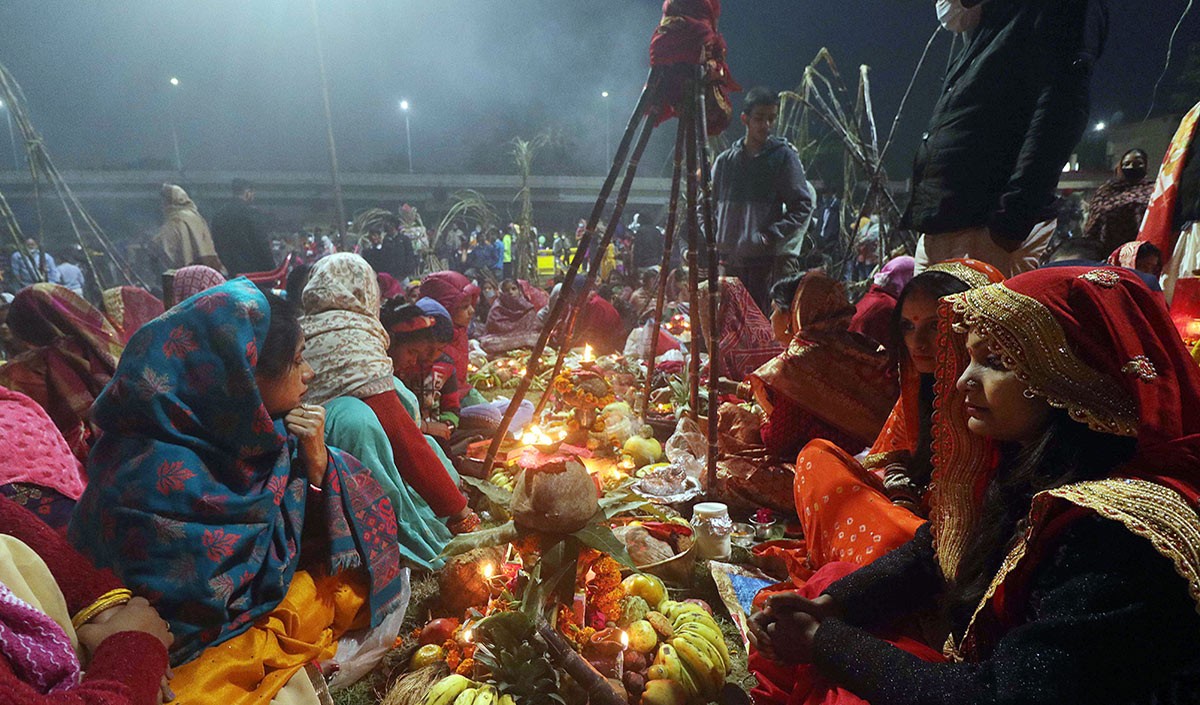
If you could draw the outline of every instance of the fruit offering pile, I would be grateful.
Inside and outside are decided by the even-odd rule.
[[[715,698],[721,689],[732,665],[730,653],[721,631],[707,604],[699,600],[681,602],[667,599],[661,582],[655,577],[636,573],[623,583],[629,593],[622,601],[622,615],[620,621],[629,637],[630,648],[645,657],[646,669],[633,679],[626,671],[625,683],[632,703],[640,696],[641,705],[681,705],[692,702],[708,702]]]

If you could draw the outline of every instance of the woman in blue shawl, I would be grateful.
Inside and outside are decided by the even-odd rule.
[[[98,566],[111,568],[133,590],[149,598],[170,625],[176,638],[171,653],[179,702],[267,702],[310,661],[331,658],[339,636],[350,628],[376,624],[402,601],[403,574],[397,547],[395,514],[381,487],[354,458],[324,444],[322,408],[299,404],[313,372],[303,358],[303,338],[294,310],[279,298],[268,298],[242,277],[192,297],[141,328],[130,341],[114,377],[94,405],[94,421],[103,432],[88,461],[89,484],[76,509],[68,536]]]

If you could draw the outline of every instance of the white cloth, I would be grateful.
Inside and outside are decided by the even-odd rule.
[[[939,21],[945,29],[955,33],[961,33],[970,32],[978,26],[982,11],[982,2],[970,8],[963,7],[961,0],[936,0],[936,12]]]
[[[305,397],[309,403],[322,404],[341,395],[362,398],[393,390],[393,364],[387,353],[391,340],[379,320],[380,294],[376,273],[361,255],[350,253],[337,253],[321,259],[315,265],[301,297],[306,314],[300,319],[306,342],[304,358],[313,367],[315,374]]]
[[[917,245],[915,274],[919,274],[931,265],[950,259],[971,258],[983,261],[996,267],[1007,277],[1035,269],[1040,265],[1040,260],[1047,250],[1057,222],[1053,219],[1038,224],[1018,249],[1010,253],[993,242],[988,227],[982,226],[952,232],[921,236]]]

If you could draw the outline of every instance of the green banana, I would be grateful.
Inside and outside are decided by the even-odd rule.
[[[453,674],[444,678],[434,685],[422,701],[423,705],[451,705],[460,693],[475,683],[464,676],[457,674]]]
[[[477,688],[469,687],[460,692],[453,702],[453,705],[473,705],[476,696],[478,692]]]
[[[666,678],[674,680],[679,680],[679,674],[682,669],[682,665],[677,652],[669,643],[661,645],[654,661],[654,665],[663,667],[666,673]]]
[[[512,695],[505,694],[501,695],[498,701],[498,705],[515,705],[515,701]]]

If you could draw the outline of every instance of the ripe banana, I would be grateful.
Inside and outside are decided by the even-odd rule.
[[[679,675],[683,668],[678,654],[672,645],[663,643],[660,647],[654,661],[654,665],[662,667],[666,673],[665,678],[673,680],[679,680]]]
[[[498,705],[515,705],[515,701],[512,695],[505,694],[501,695],[498,701]]]
[[[720,632],[703,623],[697,622],[691,622],[683,625],[677,635],[694,634],[701,637],[714,647],[720,655],[727,673],[731,668],[731,655],[723,636]]]
[[[702,654],[707,660],[712,662],[713,666],[713,672],[718,675],[721,683],[723,683],[727,672],[724,662],[717,648],[703,637],[694,634],[686,633],[679,636],[694,648]]]
[[[453,702],[453,705],[473,705],[475,697],[478,693],[478,688],[469,687],[468,688],[460,692]]]
[[[680,656],[680,660],[687,671],[693,678],[705,697],[715,697],[723,683],[723,679],[718,678],[717,666],[709,656],[695,647],[692,643],[682,637],[677,637],[672,640],[672,645]]]
[[[495,705],[499,695],[495,687],[487,685],[478,689],[475,697],[472,701],[471,705]]]
[[[472,686],[474,682],[464,676],[457,674],[453,674],[444,678],[434,685],[423,700],[423,705],[451,705],[460,693]]]

